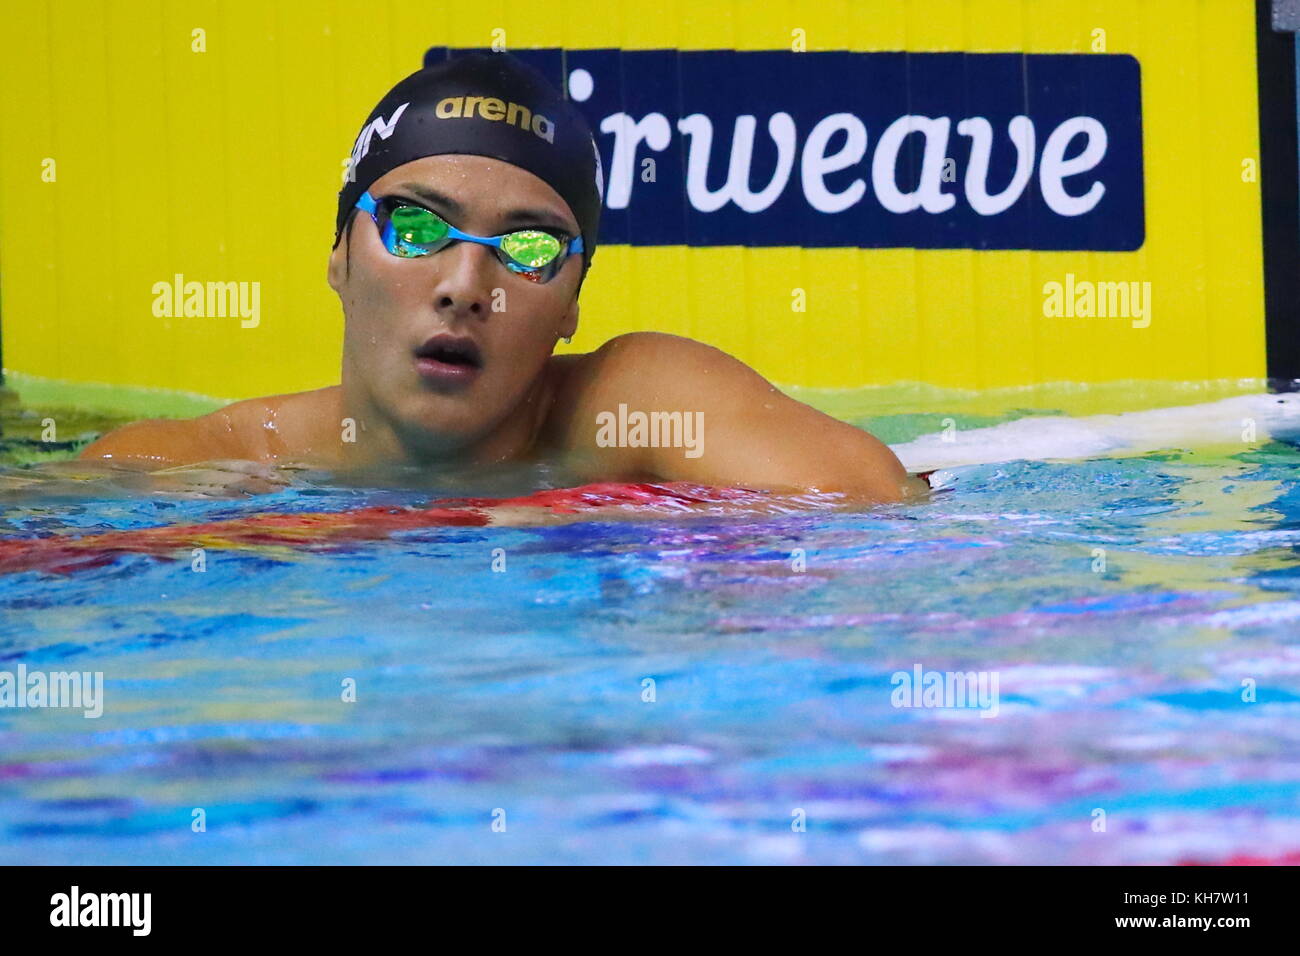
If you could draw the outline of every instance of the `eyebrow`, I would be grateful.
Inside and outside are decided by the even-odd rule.
[[[576,236],[578,231],[566,223],[563,217],[552,209],[523,207],[514,209],[505,214],[500,221],[500,233],[527,226],[570,236]],[[464,205],[449,196],[422,184],[414,183],[404,183],[393,187],[399,191],[409,193],[431,206],[435,212],[444,213],[450,218],[461,220],[467,215]]]

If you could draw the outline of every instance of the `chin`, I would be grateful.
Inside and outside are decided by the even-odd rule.
[[[482,407],[465,396],[448,397],[423,395],[411,399],[403,404],[402,413],[398,417],[405,429],[413,433],[422,433],[436,440],[439,445],[458,447],[470,444],[482,436],[488,425],[488,420],[484,418]]]

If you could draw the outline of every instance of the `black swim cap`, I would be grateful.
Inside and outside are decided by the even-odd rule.
[[[584,275],[595,252],[603,192],[603,178],[594,138],[583,116],[539,72],[507,53],[469,53],[424,68],[401,80],[374,108],[356,139],[349,168],[349,179],[339,194],[335,246],[358,199],[376,180],[393,169],[417,159],[442,154],[472,154],[498,159],[522,168],[546,182],[566,201],[579,226],[584,244]]]

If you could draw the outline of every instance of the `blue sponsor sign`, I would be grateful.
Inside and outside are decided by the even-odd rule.
[[[889,247],[1125,251],[1141,248],[1145,234],[1139,62],[1126,54],[1011,54],[539,49],[511,51],[568,90],[595,132],[604,172],[605,200],[600,241],[605,244],[719,246]],[[433,48],[425,63],[467,51]]]

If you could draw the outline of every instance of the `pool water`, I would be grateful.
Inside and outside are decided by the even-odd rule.
[[[0,708],[0,863],[1157,863],[1300,859],[1300,435],[1279,434],[1234,446],[1153,448],[1143,453],[949,466],[931,500],[903,506],[724,518],[696,515],[631,522],[600,517],[552,527],[429,527],[328,550],[211,548],[200,573],[187,552],[171,562],[136,554],[62,576],[32,570],[0,576],[0,670],[104,672],[104,712]],[[277,494],[238,501],[43,492],[40,485],[0,499],[0,538],[53,536],[283,512],[425,503],[422,490],[349,490],[302,477]],[[966,706],[897,706],[899,680],[917,669],[996,677],[997,711]]]

